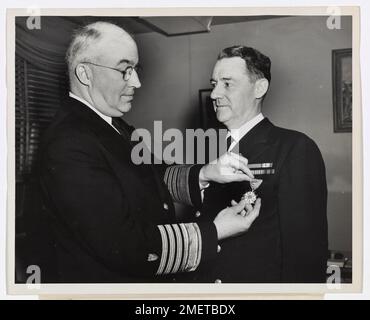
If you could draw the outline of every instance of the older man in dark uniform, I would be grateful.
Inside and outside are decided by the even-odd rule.
[[[194,271],[201,265],[217,255],[218,240],[246,232],[259,212],[259,202],[253,210],[242,201],[237,206],[223,210],[213,220],[196,223],[176,223],[173,200],[180,201],[200,207],[201,201],[200,188],[212,180],[231,181],[251,180],[251,175],[244,158],[227,155],[219,164],[202,166],[189,166],[185,165],[156,168],[152,165],[135,165],[131,159],[132,143],[130,138],[133,130],[120,117],[130,110],[135,90],[141,86],[136,70],[138,62],[137,46],[131,36],[122,29],[109,23],[98,22],[84,27],[75,33],[67,53],[70,81],[70,92],[45,137],[41,154],[40,178],[46,210],[55,239],[56,263],[56,276],[53,282],[74,283],[120,282],[161,282],[174,280],[173,274]],[[243,171],[223,176],[222,171],[233,172],[237,167]]]

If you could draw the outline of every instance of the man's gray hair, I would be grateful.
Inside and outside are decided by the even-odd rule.
[[[74,32],[68,49],[66,53],[66,60],[68,67],[69,75],[72,75],[77,64],[82,61],[93,62],[91,59],[92,57],[90,48],[95,44],[102,38],[105,31],[116,29],[116,30],[120,29],[122,32],[126,33],[122,28],[110,22],[99,21],[84,26],[79,28]]]

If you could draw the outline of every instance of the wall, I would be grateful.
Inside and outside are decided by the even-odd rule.
[[[236,44],[245,44],[253,47],[270,56],[272,63],[272,83],[263,108],[264,114],[277,125],[302,131],[315,140],[322,152],[326,164],[329,195],[328,200],[329,242],[331,249],[351,251],[351,200],[352,194],[351,163],[351,152],[352,146],[350,133],[333,133],[333,124],[331,68],[331,49],[348,48],[352,46],[351,27],[351,18],[342,17],[341,30],[329,30],[326,26],[326,17],[287,17],[268,20],[246,22],[212,27],[211,33],[167,38],[155,33],[143,34],[136,37],[139,46],[141,63],[145,66],[142,78],[142,88],[138,90],[133,109],[127,116],[128,121],[139,127],[153,129],[153,119],[163,120],[164,129],[172,127],[184,130],[199,124],[198,99],[198,89],[209,88],[209,80],[216,57],[220,49]]]

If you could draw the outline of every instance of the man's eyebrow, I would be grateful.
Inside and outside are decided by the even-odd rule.
[[[219,80],[225,81],[229,81],[234,79],[231,77],[223,77]],[[210,80],[211,84],[213,82],[217,82],[215,79],[211,78]]]
[[[134,62],[127,59],[121,59],[117,64],[117,66],[124,63],[130,64],[134,64],[132,63]]]

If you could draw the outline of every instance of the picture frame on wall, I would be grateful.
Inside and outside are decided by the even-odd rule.
[[[352,49],[337,49],[332,51],[332,66],[333,100],[334,130],[334,132],[352,132]]]

